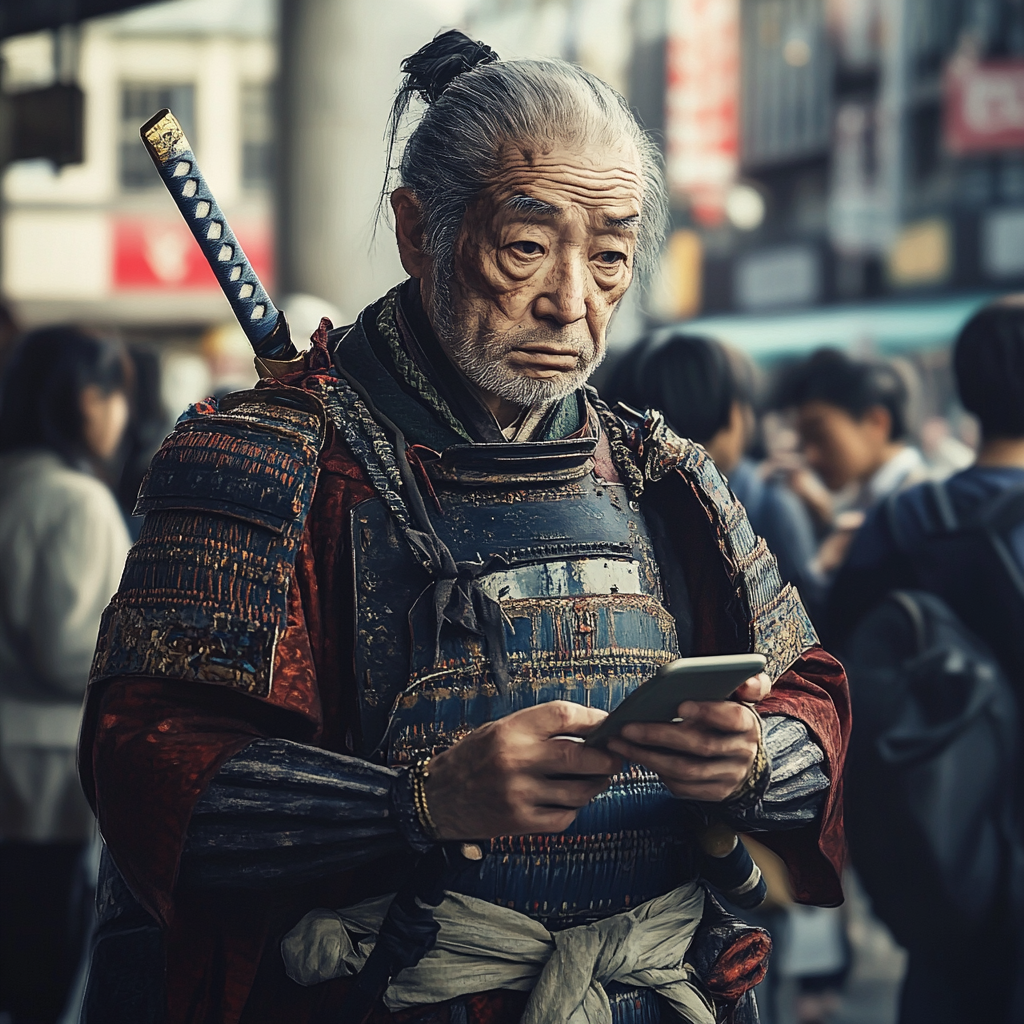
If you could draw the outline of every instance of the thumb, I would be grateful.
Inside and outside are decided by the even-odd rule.
[[[734,699],[745,702],[756,703],[764,699],[770,694],[772,687],[772,681],[766,673],[762,672],[745,681],[733,694]]]

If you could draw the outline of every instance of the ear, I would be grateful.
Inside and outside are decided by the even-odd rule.
[[[398,188],[391,194],[390,201],[395,217],[395,229],[400,258],[404,269],[411,277],[421,280],[429,275],[432,268],[432,261],[424,250],[424,230],[422,209],[414,193],[406,188]]]
[[[873,435],[884,444],[891,440],[892,422],[892,417],[888,409],[880,405],[869,407],[864,414],[862,422],[869,427]]]

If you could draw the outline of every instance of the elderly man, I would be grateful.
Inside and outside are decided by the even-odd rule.
[[[703,1024],[734,1007],[760,973],[746,961],[764,944],[740,940],[699,879],[737,853],[723,827],[756,832],[786,860],[798,900],[838,904],[842,855],[840,783],[849,713],[843,669],[821,649],[798,600],[704,451],[666,430],[658,414],[622,420],[584,385],[603,355],[608,322],[636,274],[655,259],[666,215],[656,152],[619,95],[580,69],[561,62],[505,61],[458,33],[443,34],[408,60],[392,123],[397,129],[414,92],[427,104],[405,147],[391,204],[406,280],[340,331],[323,324],[303,360],[267,366],[260,388],[191,409],[156,457],[139,500],[148,518],[100,637],[82,741],[81,769],[109,850],[101,886],[103,919],[85,1017],[135,998],[134,1020],[261,1022],[352,1019],[352,983],[395,890],[405,891],[412,866],[447,843],[438,943],[425,959],[394,977],[382,1003],[362,1008],[378,1021],[659,1021],[663,1012]],[[677,656],[754,651],[767,656],[767,674],[749,679],[731,701],[682,705],[674,723],[629,726],[602,751],[579,743],[629,691]],[[726,841],[698,845],[712,822]]]

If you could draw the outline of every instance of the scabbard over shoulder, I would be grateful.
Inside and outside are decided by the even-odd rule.
[[[158,676],[231,686],[258,697],[270,697],[275,647],[287,618],[287,599],[298,546],[315,487],[318,459],[325,437],[325,413],[313,395],[291,388],[238,392],[215,403],[195,405],[182,418],[154,458],[140,492],[136,514],[146,514],[141,536],[128,558],[120,589],[104,614],[91,680],[127,675]]]

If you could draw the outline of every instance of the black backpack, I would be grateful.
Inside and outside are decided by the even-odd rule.
[[[877,914],[905,947],[948,949],[951,934],[963,943],[1020,919],[1024,858],[1016,778],[1020,761],[1020,662],[1013,660],[1013,649],[1024,641],[1024,580],[1010,552],[1009,534],[1024,522],[1024,490],[1004,493],[961,524],[944,488],[932,486],[934,521],[926,537],[912,546],[902,538],[890,504],[890,528],[921,589],[895,591],[865,617],[850,637],[844,659],[850,681],[854,722],[845,780],[845,818],[852,859]],[[999,632],[1016,621],[1012,636]]]

